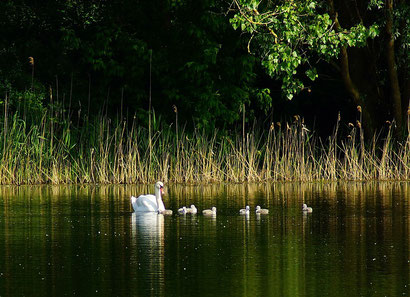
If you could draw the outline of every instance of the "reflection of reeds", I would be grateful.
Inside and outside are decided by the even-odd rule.
[[[130,194],[151,192],[153,185],[112,185],[0,186],[2,232],[3,270],[6,276],[18,268],[20,278],[24,280],[61,273],[72,275],[88,276],[105,267],[94,280],[95,287],[111,290],[107,279],[116,279],[116,284],[126,292],[135,293],[136,288],[144,295],[163,295],[163,281],[175,274],[182,275],[186,268],[193,277],[209,277],[209,283],[219,290],[223,289],[217,276],[229,270],[229,293],[240,296],[245,291],[249,295],[265,291],[280,296],[286,291],[293,295],[306,295],[306,285],[313,292],[329,293],[349,290],[355,296],[368,291],[369,280],[383,278],[384,282],[374,282],[372,289],[385,295],[398,296],[405,292],[409,238],[409,225],[408,205],[410,197],[410,184],[406,182],[339,182],[335,183],[262,183],[191,185],[167,185],[171,197],[212,197],[213,202],[246,196],[254,207],[256,198],[271,197],[272,207],[278,206],[277,211],[259,219],[252,213],[249,221],[242,221],[236,210],[232,212],[236,217],[216,221],[198,216],[194,222],[187,222],[187,218],[176,218],[150,226],[137,226],[130,215],[122,214],[131,211],[129,200]],[[324,198],[314,216],[304,217],[300,210],[301,200],[313,201]],[[77,283],[72,287],[63,279],[53,277],[45,280],[53,287],[64,288],[68,295],[78,288]],[[180,296],[187,292],[186,279],[177,277],[173,290]],[[14,277],[5,277],[4,282],[6,288],[16,288]],[[21,292],[29,294],[32,286],[18,287]],[[46,286],[39,286],[42,296],[51,291]],[[25,257],[21,269],[22,255],[35,253],[36,257]],[[323,286],[323,281],[317,282],[320,277],[333,286]],[[237,218],[244,224],[244,229],[238,229]],[[188,294],[194,295],[198,287],[192,287]],[[278,208],[285,202],[283,212]],[[135,284],[138,279],[138,288],[129,283]],[[244,204],[235,204],[237,209]],[[299,212],[291,216],[293,210]]]
[[[341,217],[350,217],[361,213],[365,218],[367,211],[397,212],[403,215],[407,214],[406,205],[409,201],[410,193],[410,184],[406,182],[332,182],[328,183],[277,183],[211,184],[198,186],[194,185],[184,186],[171,184],[166,186],[166,194],[164,198],[167,207],[174,210],[183,205],[196,204],[200,210],[217,204],[221,201],[222,214],[230,211],[237,215],[237,210],[249,204],[253,215],[256,204],[271,209],[271,215],[277,220],[284,220],[283,214],[281,210],[296,211],[301,214],[301,205],[305,202],[311,205],[321,204],[321,209],[315,209],[316,213],[320,212],[334,218]],[[45,185],[43,186],[6,186],[0,187],[0,196],[3,202],[5,217],[12,204],[24,202],[25,207],[21,211],[30,213],[39,209],[39,203],[50,205],[48,209],[61,215],[75,211],[75,201],[84,200],[88,201],[90,211],[102,214],[113,212],[125,213],[132,212],[129,196],[153,192],[153,185],[102,185],[98,186],[70,185]],[[407,218],[402,227],[409,228]],[[127,220],[127,216],[122,219]]]
[[[246,202],[253,207],[259,202],[268,207],[269,203],[291,207],[301,208],[301,201],[306,201],[310,204],[315,204],[314,200],[325,197],[327,205],[332,208],[337,208],[344,201],[357,208],[376,207],[376,204],[385,210],[394,207],[405,207],[406,203],[395,204],[393,200],[399,198],[398,202],[402,201],[402,197],[408,201],[410,196],[410,184],[406,182],[378,182],[338,182],[316,183],[300,183],[296,182],[282,183],[253,183],[227,184],[219,183],[203,185],[187,185],[183,186],[175,184],[166,185],[166,194],[164,198],[166,203],[176,203],[174,207],[191,204],[198,198],[213,203],[219,199],[226,199],[228,204],[236,208],[243,208]],[[53,185],[31,186],[0,186],[0,196],[6,206],[16,198],[18,202],[22,199],[49,200],[51,204],[56,204],[68,202],[77,197],[88,197],[90,204],[94,207],[94,200],[99,199],[98,212],[109,212],[109,208],[114,207],[116,211],[131,210],[129,196],[153,192],[153,185],[141,185]],[[242,198],[247,200],[240,202]]]
[[[305,126],[302,119],[296,115],[294,123],[283,125],[272,125],[268,131],[251,131],[242,136],[219,136],[217,131],[211,136],[197,130],[190,134],[176,126],[176,131],[168,127],[160,127],[153,113],[152,133],[133,122],[115,122],[106,117],[94,122],[87,120],[87,125],[78,128],[62,116],[63,112],[52,111],[53,118],[44,117],[26,127],[26,121],[16,115],[10,116],[5,105],[0,144],[1,155],[0,174],[0,184],[75,183],[149,183],[160,179],[166,182],[188,183],[231,182],[288,181],[345,180],[405,180],[409,178],[410,170],[410,132],[404,142],[393,142],[392,123],[383,139],[374,137],[369,146],[365,145],[360,121],[357,125],[351,125],[350,134],[343,141],[338,134],[339,119],[333,134],[327,141],[323,141],[314,136]]]
[[[167,193],[165,200],[185,199],[184,204],[192,202],[192,197],[201,198],[212,201],[216,197],[224,197],[236,204],[234,197],[246,197],[252,206],[259,199],[264,200],[268,203],[273,202],[299,206],[301,200],[313,201],[319,193],[326,198],[328,204],[333,207],[337,207],[337,200],[349,199],[349,204],[360,206],[364,202],[363,197],[390,197],[389,200],[381,199],[375,199],[372,203],[377,203],[386,208],[392,207],[392,197],[399,194],[408,200],[410,196],[410,184],[406,182],[332,182],[328,183],[270,183],[218,184],[182,186],[171,184],[166,186]],[[6,201],[15,197],[37,197],[41,199],[49,197],[67,197],[65,198],[84,196],[94,199],[98,197],[108,207],[118,207],[118,205],[108,205],[111,199],[123,201],[128,207],[130,195],[153,192],[153,185],[102,185],[98,186],[68,185],[60,185],[52,186],[45,185],[43,186],[10,186],[0,187],[0,195]],[[242,207],[242,203],[237,206]]]

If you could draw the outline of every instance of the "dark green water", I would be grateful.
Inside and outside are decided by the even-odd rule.
[[[129,196],[153,191],[153,186],[128,186],[0,187],[0,296],[274,296],[410,296],[410,183],[337,183],[331,184],[301,184],[182,186],[168,185],[164,200],[166,207],[176,211],[180,206],[194,204],[200,209],[216,206],[218,211],[216,218],[189,215],[185,216],[137,215],[131,213]],[[248,218],[239,215],[238,210],[247,204],[253,209],[258,204],[270,210],[270,215],[257,217],[252,211]],[[313,207],[313,214],[304,215],[300,209],[303,201]]]

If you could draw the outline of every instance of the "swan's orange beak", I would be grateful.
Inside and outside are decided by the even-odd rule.
[[[165,191],[164,188],[159,189],[161,190],[161,195],[165,195]]]

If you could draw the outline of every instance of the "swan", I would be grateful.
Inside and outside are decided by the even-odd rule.
[[[256,214],[269,214],[269,210],[267,209],[262,209],[259,205],[257,206],[256,207]]]
[[[184,205],[184,207],[178,209],[178,213],[184,215],[187,213],[187,209]]]
[[[187,213],[196,214],[197,214],[197,207],[196,209],[195,205],[192,204],[189,209],[188,207],[187,209]]]
[[[215,216],[216,215],[216,211],[217,211],[216,207],[212,207],[212,209],[207,209],[202,211],[203,215],[211,216]]]
[[[162,195],[164,192],[163,186],[164,188],[164,186],[162,182],[158,181],[155,185],[155,195],[150,194],[142,195],[136,198],[137,197],[132,196],[131,199],[132,206],[135,212],[155,212],[162,213],[165,211],[165,207],[163,202],[162,199]]]
[[[303,204],[302,210],[303,212],[312,213],[313,210],[312,207],[308,207],[307,204]]]
[[[239,213],[242,215],[249,215],[250,211],[250,207],[248,206],[246,206],[245,209],[240,209]]]

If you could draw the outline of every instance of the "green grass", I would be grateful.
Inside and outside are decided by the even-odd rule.
[[[114,184],[150,183],[160,179],[165,182],[188,183],[235,182],[347,180],[408,180],[410,173],[410,135],[407,130],[407,138],[401,142],[394,141],[391,124],[383,137],[374,137],[365,144],[361,125],[350,125],[348,137],[339,136],[339,121],[336,125],[334,134],[325,139],[320,139],[305,127],[302,120],[297,116],[292,124],[273,125],[268,129],[247,131],[243,137],[242,133],[222,136],[215,132],[212,136],[196,130],[192,133],[186,133],[184,129],[155,124],[152,128],[152,150],[149,149],[149,131],[135,122],[113,121],[104,116],[97,120],[89,121],[87,117],[75,125],[54,109],[49,110],[37,121],[30,120],[30,125],[16,113],[12,116],[6,108],[1,120],[0,137],[0,184],[38,184],[91,183]]]

